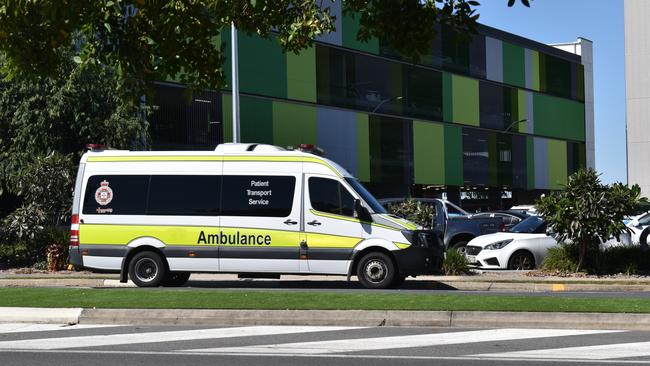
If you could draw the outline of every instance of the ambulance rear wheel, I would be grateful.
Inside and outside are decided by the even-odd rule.
[[[129,275],[132,281],[139,287],[156,287],[162,285],[167,277],[167,271],[166,266],[161,256],[155,252],[147,251],[142,251],[144,252],[137,253],[131,260],[129,264]]]
[[[164,286],[171,287],[178,287],[183,286],[186,284],[190,277],[191,273],[187,272],[170,272],[164,284]]]
[[[374,289],[382,289],[390,287],[394,282],[395,277],[397,276],[396,267],[390,257],[383,253],[377,252],[372,252],[361,258],[357,267],[357,276],[362,285],[367,288]]]

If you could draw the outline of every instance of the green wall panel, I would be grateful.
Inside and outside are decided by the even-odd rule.
[[[531,67],[532,73],[531,71],[532,81],[532,89],[539,91],[540,89],[540,61],[539,52],[537,51],[531,51]]]
[[[560,189],[567,183],[567,145],[565,141],[548,139],[548,189]]]
[[[462,127],[451,125],[444,125],[444,132],[445,164],[445,184],[450,185],[462,186],[464,184],[463,175],[463,154],[462,131]]]
[[[273,144],[273,113],[272,102],[269,100],[241,96],[240,99],[240,117],[241,141],[245,143],[260,143]]]
[[[362,42],[357,39],[357,35],[360,25],[360,15],[356,14],[353,18],[351,14],[343,14],[342,19],[342,45],[345,47],[354,49],[374,54],[379,54],[379,43],[378,39],[373,37],[367,42]]]
[[[526,136],[526,157],[527,179],[527,185],[528,189],[535,189],[535,170],[534,147],[534,138],[531,136]]]
[[[525,59],[524,48],[512,44],[507,42],[503,42],[503,82],[521,87],[525,87]]]
[[[517,129],[515,130],[513,125],[513,131],[524,132],[528,132],[528,115],[526,103],[526,91],[522,90],[517,90],[517,112],[516,120],[519,121],[526,120],[526,122],[517,123],[516,126]]]
[[[239,72],[240,90],[243,92],[281,98],[287,98],[287,60],[286,55],[283,51],[275,38],[267,39],[263,39],[257,36],[248,36],[244,33],[240,32],[238,34],[239,55]]]
[[[534,133],[546,136],[585,141],[585,112],[583,103],[539,93],[535,93],[533,99],[534,106],[533,108],[535,129]]]
[[[449,122],[453,121],[453,106],[452,83],[452,75],[448,73],[443,73],[443,117],[444,121],[448,121]]]
[[[228,94],[222,94],[222,104],[223,142],[232,142],[233,135],[232,122],[232,96]]]
[[[456,75],[452,75],[452,86],[453,122],[469,125],[479,126],[480,115],[479,112],[479,87],[478,80]]]
[[[302,143],[311,144],[317,144],[317,120],[316,107],[298,104],[278,102],[272,102],[273,118],[273,141],[275,145],[283,147],[292,146],[296,146]]]
[[[316,56],[315,47],[306,49],[302,50],[300,54],[289,53],[286,55],[287,61],[287,92],[288,98],[298,100],[316,103]]]
[[[357,161],[357,178],[361,181],[366,182],[370,182],[370,158],[369,135],[369,119],[367,114],[357,113],[356,116],[356,139]]]
[[[445,184],[445,155],[444,126],[440,124],[436,124],[422,121],[413,121],[413,136],[414,166],[415,184]]]

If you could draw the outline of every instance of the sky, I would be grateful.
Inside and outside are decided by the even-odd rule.
[[[623,0],[530,0],[531,7],[527,8],[519,2],[512,8],[507,7],[507,0],[478,0],[481,4],[477,9],[480,15],[478,22],[546,44],[570,42],[582,37],[593,41],[594,53],[594,79],[595,131],[596,169],[601,175],[601,179],[604,183],[627,182],[625,118],[625,77]]]

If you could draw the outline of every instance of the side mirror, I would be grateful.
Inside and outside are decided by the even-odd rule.
[[[355,198],[354,203],[354,207],[355,217],[362,221],[365,221],[372,222],[372,217],[370,213],[367,208],[362,205],[360,200]]]

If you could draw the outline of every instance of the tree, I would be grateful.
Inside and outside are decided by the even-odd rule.
[[[129,148],[146,134],[146,126],[142,126],[141,110],[132,104],[124,104],[119,94],[115,91],[117,83],[116,76],[106,67],[81,68],[72,61],[73,53],[69,50],[59,48],[63,61],[48,77],[28,78],[17,76],[10,80],[0,81],[0,200],[1,212],[9,214],[5,217],[0,217],[0,245],[10,245],[15,248],[18,242],[23,246],[25,256],[32,261],[43,255],[43,241],[49,231],[67,220],[72,202],[72,190],[77,165],[86,143],[101,143],[118,148]],[[0,66],[6,64],[0,55]]]
[[[106,65],[116,70],[120,80],[120,86],[132,97],[140,96],[153,81],[173,78],[195,89],[220,88],[224,83],[223,64],[226,58],[216,38],[233,23],[242,31],[268,38],[275,33],[285,51],[297,52],[313,44],[315,36],[334,30],[334,17],[327,2],[310,0],[169,0],[147,1],[106,0],[88,1],[54,0],[1,0],[0,5],[0,50],[6,53],[8,62],[4,65],[9,74],[49,75],[58,65],[65,61],[57,49],[77,42],[80,48],[76,61],[84,66]],[[428,51],[430,43],[436,35],[434,24],[444,24],[460,34],[469,34],[475,31],[477,18],[476,9],[479,3],[473,0],[344,0],[342,4],[344,12],[358,14],[361,26],[356,36],[363,42],[374,36],[385,40],[388,45],[413,58]],[[529,0],[520,0],[526,7]],[[512,6],[515,0],[509,0],[508,5]]]
[[[640,188],[637,184],[629,187],[620,183],[609,185],[602,184],[596,172],[591,169],[586,170],[582,169],[569,177],[567,185],[562,191],[542,197],[536,204],[538,212],[547,221],[549,230],[556,233],[560,241],[570,241],[578,246],[579,254],[576,272],[580,270],[588,251],[598,249],[601,240],[605,241],[613,236],[619,238],[620,234],[627,230],[623,220],[626,215],[633,211],[638,203],[648,201],[640,196]]]

